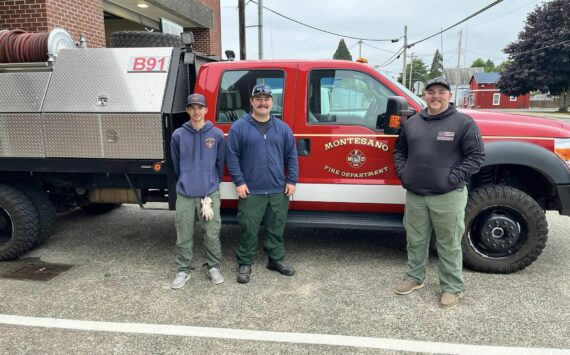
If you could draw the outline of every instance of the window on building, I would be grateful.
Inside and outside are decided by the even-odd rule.
[[[281,119],[283,112],[284,72],[280,70],[238,70],[236,71],[227,71],[222,75],[218,98],[216,121],[218,123],[232,123],[250,111],[250,97],[251,91],[256,84],[266,84],[272,87],[273,105],[271,112],[274,116]]]
[[[492,105],[496,105],[494,106],[500,105],[500,93],[494,93],[493,96],[493,100]]]
[[[387,100],[393,93],[374,78],[364,73],[348,70],[314,70],[310,74],[308,93],[308,112],[307,123],[314,124],[361,125],[376,130],[378,116],[385,116]]]
[[[510,101],[512,102],[516,102],[517,101],[517,97],[515,96],[510,96]]]

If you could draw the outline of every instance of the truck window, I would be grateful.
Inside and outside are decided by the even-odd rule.
[[[312,124],[360,125],[375,129],[378,115],[385,114],[388,97],[394,94],[374,78],[364,73],[350,70],[315,70],[310,73],[308,96],[308,112],[307,123]]]
[[[218,111],[216,115],[216,123],[232,123],[250,111],[250,94],[253,87],[258,84],[264,83],[271,86],[273,95],[273,106],[271,112],[276,118],[282,118],[283,104],[284,72],[280,70],[238,70],[234,71],[227,71],[223,73],[218,94]]]

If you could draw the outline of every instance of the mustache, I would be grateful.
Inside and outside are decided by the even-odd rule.
[[[267,105],[262,105],[264,104],[255,106],[255,108],[265,108],[269,109],[269,106]]]

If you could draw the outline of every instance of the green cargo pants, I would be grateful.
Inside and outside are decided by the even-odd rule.
[[[268,257],[274,260],[282,260],[284,256],[284,240],[283,236],[286,223],[289,204],[289,197],[282,193],[272,193],[274,194],[254,195],[248,195],[246,199],[239,199],[237,217],[240,228],[240,232],[238,244],[236,252],[237,262],[241,264],[251,265],[256,254],[258,243],[258,233],[262,220],[264,224],[264,250]]]
[[[201,220],[200,215],[201,204],[200,203],[201,198],[190,198],[177,193],[175,223],[177,232],[176,253],[176,264],[179,272],[190,273],[193,254],[193,237],[195,233],[195,227],[200,224],[203,232],[205,255],[207,263],[209,267],[218,266],[222,256],[219,236],[221,227],[220,206],[220,192],[216,191],[208,195],[213,201],[212,207],[214,211],[214,215],[213,219],[209,221]]]
[[[451,293],[464,292],[464,283],[462,273],[462,259],[461,240],[465,229],[464,218],[468,192],[466,188],[461,188],[442,195],[422,196],[407,191],[404,221],[407,239],[408,267],[406,277],[421,284],[425,278],[429,249],[429,243],[433,231],[435,231],[439,259],[438,266],[439,280],[443,291]]]

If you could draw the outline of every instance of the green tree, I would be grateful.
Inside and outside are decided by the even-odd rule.
[[[406,71],[407,75],[406,82],[408,83],[408,87],[412,87],[413,83],[417,81],[426,82],[428,78],[428,70],[426,65],[421,58],[414,58],[412,62],[406,65]],[[402,73],[400,73],[397,80],[401,83],[402,81]],[[411,71],[411,82],[410,79],[410,69]]]
[[[498,65],[495,67],[495,71],[501,73],[503,73],[505,69],[506,64],[507,66],[508,61],[504,61],[502,62]]]
[[[341,39],[337,48],[333,56],[333,59],[346,60],[352,60],[352,56],[349,51],[344,40],[345,39]]]
[[[523,94],[535,90],[556,95],[561,95],[560,106],[560,111],[568,111],[568,91],[570,87],[570,65],[569,61],[570,55],[570,20],[570,0],[553,0],[537,6],[527,17],[524,29],[520,32],[516,41],[506,46],[503,51],[509,55],[509,59],[497,85],[503,93],[514,96]]]
[[[497,70],[493,61],[489,59],[485,60],[481,58],[476,58],[478,59],[474,60],[471,66],[473,68],[483,68],[485,73],[486,72],[493,72]]]
[[[443,57],[439,50],[436,50],[432,62],[429,72],[428,78],[430,79],[442,76],[444,67],[443,66]]]

